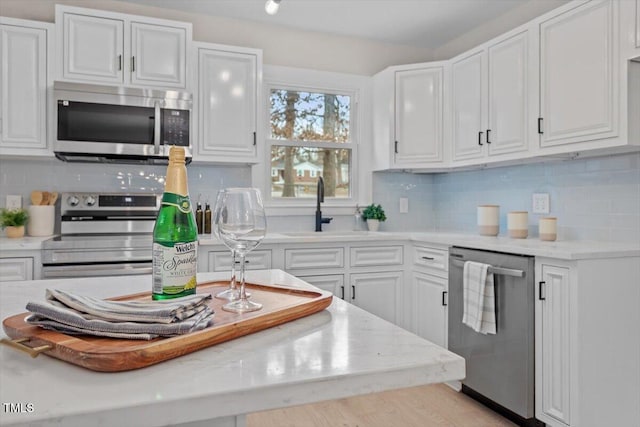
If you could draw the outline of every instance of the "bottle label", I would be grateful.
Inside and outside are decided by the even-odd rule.
[[[196,285],[197,257],[197,242],[189,242],[185,243],[177,243],[172,246],[167,247],[157,243],[153,243],[153,294],[175,295],[191,290],[195,291]]]
[[[180,210],[181,212],[186,214],[191,213],[192,209],[190,201],[189,196],[184,196],[172,193],[165,192],[163,195],[161,205],[167,205],[174,206]]]

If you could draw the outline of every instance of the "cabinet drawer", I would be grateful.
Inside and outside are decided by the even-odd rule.
[[[447,277],[448,271],[448,251],[446,250],[432,248],[419,246],[414,246],[413,259],[414,266],[438,276]]]
[[[14,281],[33,280],[33,258],[6,258],[0,259],[0,281]]]
[[[331,292],[335,295],[339,297],[344,298],[344,275],[313,275],[311,276],[297,276],[301,279],[323,290]]]
[[[350,267],[380,266],[397,265],[403,265],[403,246],[385,246],[383,247],[352,247],[350,251]]]
[[[251,252],[246,256],[245,263],[246,269],[250,270],[265,269],[270,269],[272,265],[272,257],[271,250],[260,250]],[[208,258],[208,264],[209,268],[208,271],[229,271],[231,268],[231,255],[230,251],[225,251],[221,252],[210,252]],[[240,262],[238,257],[236,262]]]
[[[317,268],[344,268],[344,248],[315,248],[313,249],[285,249],[285,269],[304,269]]]

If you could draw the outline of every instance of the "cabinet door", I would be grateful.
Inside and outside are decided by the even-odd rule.
[[[479,51],[474,54],[458,60],[452,63],[453,119],[453,160],[461,160],[479,158],[484,155],[483,146],[485,142],[485,125],[486,121],[483,116],[484,109],[482,103],[484,98],[483,91],[483,80],[486,57],[483,51]]]
[[[258,57],[254,54],[237,53],[212,49],[198,48],[198,160],[209,160],[221,162],[257,162],[256,137],[257,77]]]
[[[571,340],[570,333],[570,270],[566,268],[543,264],[540,268],[539,279],[543,282],[538,288],[538,292],[536,316],[536,328],[540,331],[539,338],[536,342],[536,370],[538,377],[536,383],[536,417],[548,423],[557,424],[557,420],[570,426],[570,361],[572,356],[570,344]]]
[[[591,1],[545,21],[540,24],[540,47],[541,111],[542,125],[541,146],[544,147],[617,136],[617,67],[614,53],[617,48],[617,40],[614,36],[613,13],[614,4],[610,1]]]
[[[528,32],[525,31],[493,45],[488,48],[488,126],[486,137],[489,155],[512,153],[528,149],[529,129],[528,122],[533,119],[530,115],[528,107],[530,98],[528,70],[530,65],[528,59]]]
[[[344,275],[312,275],[310,276],[296,276],[301,279],[321,289],[332,293],[336,296],[344,299]]]
[[[16,281],[33,280],[34,276],[33,267],[33,258],[4,258],[0,260],[0,281]]]
[[[140,85],[184,88],[186,84],[186,29],[155,25],[136,22],[131,22],[131,84]]]
[[[436,344],[445,348],[447,347],[447,279],[415,272],[413,275],[412,285],[413,317],[414,332],[418,335]]]
[[[124,24],[123,20],[95,17],[75,14],[65,13],[63,27],[63,75],[64,79],[88,80],[107,83],[123,84],[123,36]]]
[[[350,275],[350,282],[349,297],[351,302],[361,308],[392,323],[398,324],[401,307],[402,296],[401,291],[403,272],[381,272],[379,273],[359,273]]]
[[[9,25],[0,25],[1,65],[0,71],[1,81],[1,108],[2,114],[0,147],[10,149],[45,149],[47,144],[46,130],[47,48],[47,32],[43,29]]]
[[[438,161],[442,160],[443,132],[443,67],[431,68],[396,72],[395,79],[395,125],[396,147],[395,161],[396,165],[421,163]]]

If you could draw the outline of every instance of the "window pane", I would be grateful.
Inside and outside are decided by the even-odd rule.
[[[273,145],[271,149],[271,193],[273,198],[287,197],[292,198],[316,198],[318,175],[323,177],[325,189],[325,197],[348,198],[350,194],[350,179],[351,149],[329,149],[306,147],[279,146]]]
[[[342,95],[295,91],[280,89],[273,89],[270,95],[270,118],[271,138],[283,140],[322,141],[345,143],[350,141],[350,96]]]

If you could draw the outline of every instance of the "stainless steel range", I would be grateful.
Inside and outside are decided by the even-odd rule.
[[[59,278],[143,274],[150,274],[152,266],[152,232],[160,205],[161,195],[145,193],[130,194],[114,193],[62,193],[61,198],[60,223],[61,235],[44,242],[42,251],[43,271],[43,278]]]

